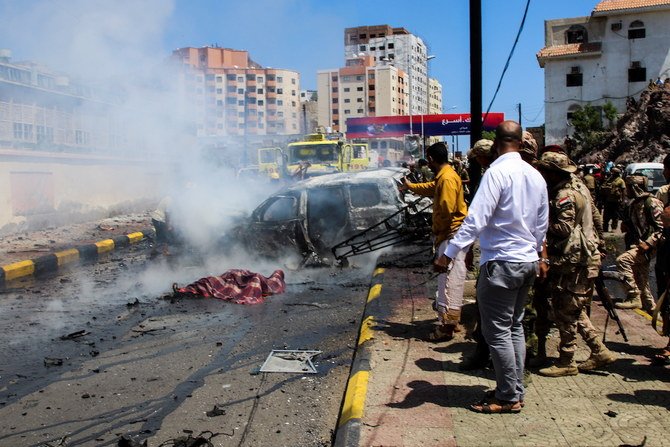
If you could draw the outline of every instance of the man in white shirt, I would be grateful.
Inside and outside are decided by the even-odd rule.
[[[467,216],[459,230],[451,240],[444,254],[434,262],[436,270],[446,269],[454,258],[462,251],[467,250],[479,237],[481,253],[477,294],[482,323],[482,334],[489,345],[496,376],[496,390],[471,407],[473,411],[488,413],[517,413],[521,411],[525,392],[522,381],[526,349],[522,321],[527,294],[537,275],[545,276],[548,268],[543,258],[538,266],[548,224],[548,203],[546,183],[538,171],[521,159],[519,152],[522,141],[522,128],[515,121],[505,121],[497,127],[494,146],[499,156],[484,174]]]

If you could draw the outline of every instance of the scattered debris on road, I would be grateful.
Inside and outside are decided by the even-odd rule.
[[[79,330],[60,337],[61,340],[71,340],[79,338],[90,334],[91,333],[85,330]]]
[[[261,372],[303,373],[318,373],[312,361],[312,358],[321,353],[321,351],[309,350],[272,350],[259,370]]]
[[[212,410],[207,411],[206,414],[209,417],[214,417],[224,415],[226,414],[226,410],[221,405],[217,404],[215,404]]]
[[[59,358],[44,357],[44,365],[48,367],[51,366],[62,366],[63,364],[63,359]]]

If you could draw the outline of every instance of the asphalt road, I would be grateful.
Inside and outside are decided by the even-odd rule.
[[[210,260],[206,263],[148,258],[147,246],[141,245],[110,254],[99,263],[71,269],[53,277],[21,281],[0,292],[0,446],[66,445],[71,446],[111,446],[123,435],[155,446],[176,438],[211,431],[213,445],[240,446],[328,446],[335,428],[374,262],[359,261],[360,268],[286,271],[287,292],[252,307],[210,299],[164,299],[174,281],[182,284],[237,266],[231,260]],[[323,351],[315,360],[317,374],[257,372],[272,349],[306,349]],[[258,265],[256,270],[247,264],[238,266],[267,275],[280,265]],[[69,339],[60,337],[83,330],[85,335]]]

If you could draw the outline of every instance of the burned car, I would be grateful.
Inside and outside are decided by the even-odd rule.
[[[347,247],[349,242],[376,249],[374,242],[406,229],[412,216],[421,215],[421,231],[428,234],[430,229],[429,214],[429,202],[417,209],[418,198],[400,193],[398,185],[407,170],[395,168],[383,169],[353,173],[340,173],[321,176],[298,182],[271,196],[257,207],[238,234],[245,246],[265,256],[277,258],[292,254],[297,255],[304,265],[311,262],[332,264],[339,256],[335,248]],[[359,254],[361,250],[355,250],[352,255]]]

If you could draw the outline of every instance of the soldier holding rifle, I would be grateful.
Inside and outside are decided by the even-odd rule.
[[[551,377],[558,377],[576,375],[581,371],[591,370],[615,361],[617,356],[604,346],[590,320],[586,311],[592,297],[595,279],[598,275],[601,263],[601,256],[598,246],[600,239],[593,217],[597,211],[587,188],[581,180],[574,175],[577,168],[564,153],[546,152],[537,165],[548,185],[550,202],[549,225],[547,232],[547,249],[550,267],[547,279],[554,319],[560,333],[559,359],[553,366],[541,369],[539,374]],[[576,350],[578,332],[592,351],[589,359],[577,366],[574,356]]]

